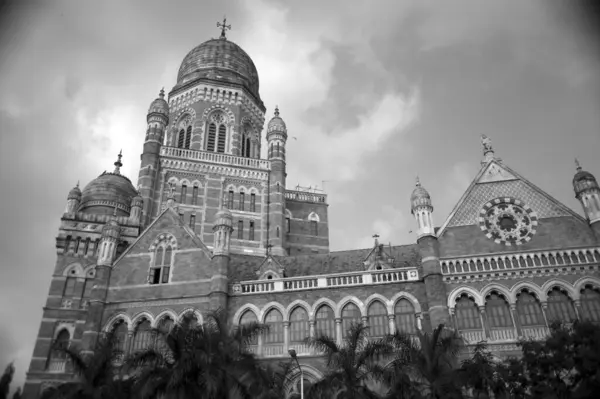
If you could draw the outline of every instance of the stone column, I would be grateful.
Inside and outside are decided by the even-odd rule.
[[[284,335],[283,354],[285,355],[288,353],[289,345],[290,331],[289,333],[290,322],[288,321],[284,321],[283,323],[284,331]]]
[[[549,325],[546,312],[547,310],[548,305],[546,301],[542,302],[541,301],[541,306],[542,312],[544,319],[546,327],[549,327]]]
[[[395,315],[388,315],[389,332],[391,335],[395,334]]]
[[[574,309],[578,320],[581,321],[585,318],[582,315],[581,304],[581,300],[575,300],[574,303]]]
[[[309,320],[309,330],[310,338],[313,339],[314,339],[316,335],[315,328],[315,324],[316,324],[315,320]]]
[[[482,323],[482,325],[486,339],[489,340],[491,337],[491,333],[489,323],[485,309],[485,306],[479,306],[480,315]]]
[[[340,345],[342,344],[343,340],[343,335],[342,324],[342,320],[341,318],[337,318],[335,319],[336,327],[336,342]]]
[[[522,336],[522,331],[520,323],[518,316],[516,304],[510,304],[510,311],[511,319],[512,319],[516,334],[517,338]]]
[[[433,330],[440,324],[449,325],[449,317],[447,303],[447,298],[439,258],[439,244],[437,238],[431,235],[426,235],[418,239],[419,250],[422,260],[422,268],[423,278],[425,285],[427,300],[429,304],[429,315]]]

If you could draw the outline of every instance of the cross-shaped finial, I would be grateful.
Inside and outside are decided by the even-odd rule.
[[[274,113],[275,116],[279,116],[279,109],[277,105],[276,105]]]
[[[579,172],[582,168],[577,158],[575,158],[575,163],[577,172],[578,170]]]
[[[231,30],[231,25],[227,25],[226,22],[226,18],[224,15],[224,19],[222,24],[219,22],[217,22],[217,27],[220,27],[221,29],[221,34],[220,38],[222,39],[226,39],[226,35],[225,34],[226,30]]]
[[[118,160],[114,163],[115,167],[114,173],[117,174],[121,173],[120,172],[120,169],[123,165],[121,161],[122,157],[122,151],[121,149],[118,155]]]
[[[419,187],[421,186],[419,177],[417,174],[416,179],[416,186]]]
[[[378,234],[374,234],[372,237],[376,239],[380,237]]]

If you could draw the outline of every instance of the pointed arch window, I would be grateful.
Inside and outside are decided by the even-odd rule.
[[[358,307],[353,303],[349,303],[344,306],[341,313],[342,323],[343,335],[345,336],[350,329],[352,324],[357,324],[361,322],[361,313]]]
[[[251,193],[250,196],[250,212],[256,212],[256,195],[255,193]]]
[[[254,227],[254,221],[250,221],[249,224],[249,240],[254,241],[255,237],[254,232],[255,234]]]
[[[581,303],[582,315],[584,319],[594,322],[600,322],[600,293],[599,291],[589,286],[584,288],[581,292]]]
[[[160,245],[156,250],[155,255],[154,266],[150,270],[149,283],[155,285],[155,284],[168,283],[170,276],[170,270],[172,266],[173,257],[171,245],[166,247]]]
[[[233,209],[234,195],[234,191],[232,190],[231,189],[228,193],[227,204],[227,208],[229,209]]]
[[[298,306],[292,312],[290,316],[290,342],[292,343],[299,344],[303,343],[306,338],[310,336],[310,329],[309,324],[308,315],[305,309]]]
[[[379,301],[375,301],[370,304],[368,311],[369,334],[374,337],[382,337],[388,333],[388,324],[387,311],[384,305]]]
[[[268,328],[265,338],[265,344],[283,344],[284,340],[283,317],[280,311],[276,309],[271,309],[267,314],[265,318],[265,323]]]
[[[237,238],[239,239],[243,239],[243,221],[241,220],[238,221],[238,225]]]
[[[521,325],[522,327],[533,326],[544,326],[546,325],[540,304],[536,298],[529,292],[523,291],[517,297],[517,311]]]
[[[245,194],[244,192],[240,192],[239,197],[239,209],[240,211],[244,211],[245,203]]]
[[[210,117],[207,132],[208,130],[206,145],[206,151],[212,152],[225,153],[227,131],[226,124],[226,119],[223,113],[219,112],[214,112]]]
[[[510,312],[510,308],[505,298],[497,293],[492,293],[487,298],[485,306],[487,316],[490,328],[512,328],[513,324]]]
[[[459,330],[483,330],[480,312],[475,301],[466,295],[462,295],[456,302],[455,312],[457,324]]]
[[[332,308],[326,305],[322,305],[317,311],[315,315],[315,327],[317,332],[317,336],[321,335],[325,335],[335,339],[336,335],[335,320],[335,316]]]
[[[555,288],[548,292],[547,303],[548,304],[547,311],[548,323],[555,321],[570,323],[578,319],[577,318],[573,303],[566,293],[562,292],[559,288]]]
[[[258,322],[258,320],[256,314],[250,310],[247,310],[241,317],[239,322],[240,326],[246,325],[250,325]],[[248,344],[249,349],[252,351],[256,346],[258,342],[258,337],[256,336],[254,337],[252,337],[252,338]]]
[[[178,135],[177,147],[180,148],[184,148],[185,144],[185,129],[181,128]]]
[[[405,298],[402,298],[396,302],[394,309],[394,315],[395,323],[397,331],[400,331],[409,334],[416,334],[415,315],[415,310],[413,305],[410,301]]]
[[[185,148],[188,149],[190,148],[192,132],[192,127],[191,125],[187,127],[186,131]]]
[[[57,335],[51,350],[48,368],[49,371],[64,371],[64,366],[68,355],[64,352],[69,346],[71,337],[69,331],[66,329],[62,329]]]
[[[75,292],[75,288],[77,280],[77,279],[78,278],[70,276],[66,278],[65,286],[63,294],[64,297],[69,297],[74,296]]]
[[[210,123],[208,128],[208,132],[206,150],[209,152],[214,152],[215,150],[216,136],[217,127],[215,123]]]
[[[180,203],[182,204],[186,204],[187,200],[187,186],[186,184],[182,184],[181,189],[181,196]]]
[[[152,342],[152,335],[151,324],[149,320],[145,319],[139,323],[134,333],[131,349],[131,352],[134,353],[139,352],[144,350],[150,346]]]
[[[197,205],[198,195],[199,188],[198,185],[194,185],[193,188],[191,205]]]

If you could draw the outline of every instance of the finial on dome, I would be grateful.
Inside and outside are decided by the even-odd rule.
[[[159,97],[162,98],[164,98],[165,93],[164,91],[164,87],[162,87],[159,93]]]
[[[580,163],[577,158],[575,158],[575,162],[576,168],[577,171],[581,171],[582,169],[581,165],[580,164]]]
[[[118,155],[118,160],[114,163],[115,167],[114,173],[116,174],[120,174],[120,169],[123,165],[121,161],[122,157],[122,149],[121,149]]]
[[[371,237],[374,238],[374,247],[378,247],[379,244],[378,239],[380,236],[377,234],[375,234]]]
[[[279,116],[279,109],[277,105],[276,105],[274,113],[275,116]]]
[[[226,16],[224,16],[223,23],[217,22],[217,27],[220,27],[221,29],[221,34],[220,39],[226,39],[226,30],[231,30],[231,25],[227,25],[226,22]]]
[[[80,181],[78,179],[76,186],[78,189],[79,187]]]
[[[418,174],[416,177],[416,186],[419,187],[421,186],[420,180]]]

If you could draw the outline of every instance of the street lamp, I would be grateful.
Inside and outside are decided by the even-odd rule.
[[[304,399],[304,395],[303,376],[303,371],[300,365],[295,349],[289,349],[288,353],[290,354],[291,358],[295,360],[300,371],[300,380],[301,378],[300,385],[301,395],[301,399]]]

